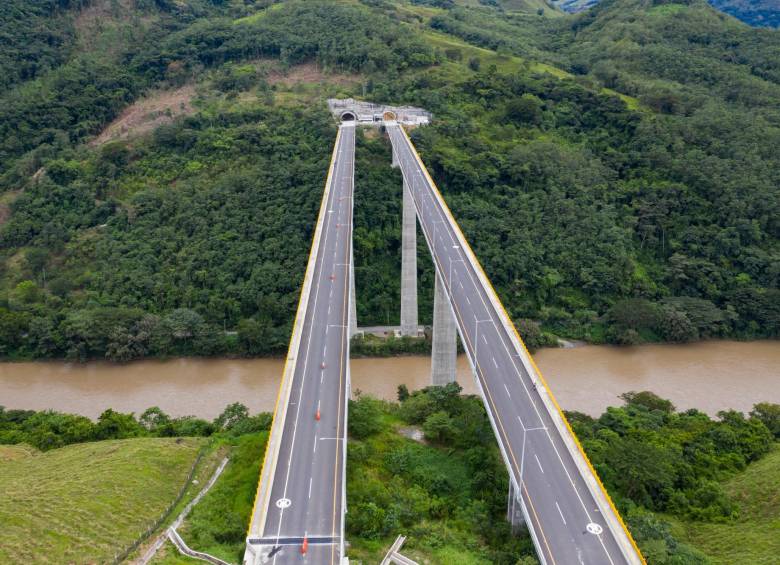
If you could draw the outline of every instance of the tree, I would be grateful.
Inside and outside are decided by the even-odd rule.
[[[379,401],[368,396],[361,395],[355,400],[349,400],[348,432],[351,436],[357,439],[364,439],[376,433],[381,430],[381,424],[380,420],[381,414],[379,407]]]
[[[139,418],[139,424],[142,426],[148,431],[156,434],[164,427],[169,425],[171,421],[169,417],[157,406],[146,409]]]
[[[769,429],[776,439],[780,439],[780,404],[764,403],[759,403],[755,405],[750,413],[750,416],[759,420]]]
[[[641,406],[651,411],[656,410],[670,414],[675,411],[675,406],[671,401],[664,399],[649,391],[635,392],[631,391],[620,395],[620,398],[625,401],[627,405]]]
[[[547,344],[539,325],[536,321],[524,318],[516,321],[515,324],[518,332],[529,351],[533,352],[542,346]]]
[[[512,120],[522,124],[537,125],[541,122],[543,103],[538,97],[532,94],[527,93],[517,98],[512,98],[507,104],[506,115]]]
[[[34,281],[28,280],[18,283],[9,297],[9,302],[20,307],[23,307],[40,301],[42,297],[42,292]]]
[[[662,335],[667,341],[681,343],[692,341],[698,338],[699,334],[696,328],[686,314],[670,307],[665,307],[660,310],[659,314],[658,327]]]
[[[128,414],[119,413],[111,409],[107,409],[99,416],[95,431],[95,435],[97,439],[123,439],[142,435],[145,431],[141,425],[137,422],[132,413]]]
[[[422,427],[426,438],[432,441],[443,442],[452,439],[455,434],[455,428],[451,417],[445,411],[438,411],[427,417]]]
[[[244,352],[250,355],[268,354],[271,350],[271,345],[270,341],[272,328],[271,321],[266,318],[259,320],[251,318],[240,320],[237,328],[239,341]]]
[[[7,355],[16,351],[24,342],[24,335],[28,328],[30,322],[28,314],[21,312],[14,312],[0,307],[0,354]]]
[[[639,504],[651,509],[663,509],[672,493],[676,476],[674,465],[675,457],[670,450],[631,438],[621,438],[611,443],[606,453],[606,462],[609,468],[609,481],[616,486],[621,493]]]
[[[249,417],[249,413],[248,409],[245,405],[236,402],[227,406],[223,412],[214,420],[214,425],[217,429],[230,430],[241,422]]]

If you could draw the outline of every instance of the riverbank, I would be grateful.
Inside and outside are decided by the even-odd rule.
[[[563,408],[598,415],[608,406],[620,404],[619,395],[629,390],[650,390],[673,401],[680,409],[697,408],[713,415],[720,410],[731,408],[748,412],[757,401],[780,402],[780,341],[741,342],[710,341],[683,345],[649,345],[632,347],[588,346],[566,349],[542,349],[534,357]],[[212,419],[230,402],[243,402],[253,412],[273,410],[284,360],[278,358],[236,359],[178,358],[163,361],[145,360],[121,365],[107,362],[72,363],[66,362],[0,363],[0,404],[8,408],[51,409],[96,417],[108,406],[121,411],[138,413],[155,404],[173,416],[192,415]],[[395,400],[398,385],[405,384],[411,391],[429,385],[430,357],[405,355],[399,357],[351,359],[352,388],[384,399]],[[466,393],[477,393],[467,360],[461,355],[457,363],[458,379]]]

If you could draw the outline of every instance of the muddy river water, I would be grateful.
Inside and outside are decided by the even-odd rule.
[[[695,407],[712,414],[728,407],[748,412],[754,403],[762,401],[780,403],[780,341],[741,342],[714,341],[684,345],[653,345],[627,348],[588,346],[570,349],[545,349],[535,355],[538,364],[563,408],[597,415],[610,405],[621,404],[618,395],[631,390],[650,390],[673,401],[679,409]],[[62,362],[21,363],[0,363],[0,404],[6,408],[53,409],[95,417],[107,407],[139,413],[149,406],[158,406],[171,415],[194,415],[212,419],[229,403],[238,401],[247,405],[252,412],[273,410],[283,365],[282,359],[190,359],[142,361],[124,365],[96,362],[82,364]],[[391,358],[353,359],[351,363],[352,388],[387,399],[395,399],[398,385],[404,383],[412,390],[426,386],[429,381],[430,361],[429,357],[411,356]],[[466,392],[477,392],[466,358],[458,359],[458,379]]]

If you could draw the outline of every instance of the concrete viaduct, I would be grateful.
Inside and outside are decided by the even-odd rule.
[[[431,115],[417,108],[394,108],[349,101],[329,101],[332,113],[341,119],[303,286],[246,543],[244,565],[267,563],[347,563],[344,536],[347,402],[350,394],[349,367],[349,338],[356,333],[352,224],[355,128],[368,123],[384,125],[393,149],[392,166],[400,168],[403,178],[401,334],[418,335],[416,234],[418,221],[436,268],[431,377],[434,386],[454,381],[457,340],[460,336],[510,477],[507,517],[514,526],[526,524],[542,565],[639,565],[645,562],[503,306],[403,127],[427,123]]]

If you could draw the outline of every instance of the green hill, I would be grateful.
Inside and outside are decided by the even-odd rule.
[[[0,446],[0,563],[89,563],[106,562],[129,545],[174,501],[186,478],[204,441],[199,438],[145,438],[141,439],[113,440],[73,445],[43,453],[20,446]]]
[[[749,563],[759,565],[768,565],[776,563],[780,550],[780,493],[778,486],[780,482],[780,448],[776,445],[774,450],[758,462],[749,466],[747,470],[725,483],[725,489],[730,498],[739,507],[739,517],[732,523],[721,524],[701,523],[678,523],[678,535],[701,550],[711,558],[713,563],[719,565],[728,565],[736,563]]]
[[[12,48],[0,63],[15,72],[28,61],[38,61],[33,70],[7,73],[8,87],[0,97],[0,356],[8,358],[107,358],[119,360],[168,355],[277,354],[285,350],[336,126],[325,110],[326,97],[355,97],[427,107],[436,120],[413,134],[415,142],[513,318],[537,320],[547,332],[599,342],[684,341],[714,337],[772,337],[780,334],[780,226],[780,156],[780,35],[738,24],[701,1],[612,0],[577,16],[522,11],[520,3],[373,0],[332,2],[140,2],[135,9],[106,0],[28,4],[14,0],[15,11],[0,15]],[[355,243],[358,313],[361,324],[395,323],[399,311],[399,176],[387,166],[388,143],[368,134],[359,138]],[[28,17],[64,46],[54,56],[44,40],[26,41],[18,21]],[[421,260],[421,320],[430,320],[432,265]]]

